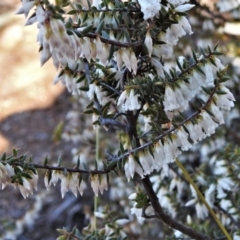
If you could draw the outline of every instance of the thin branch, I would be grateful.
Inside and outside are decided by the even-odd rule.
[[[126,113],[120,112],[121,113],[117,113],[113,118],[113,119],[117,119],[118,117],[122,115],[125,116],[126,116]]]
[[[142,11],[138,8],[114,8],[114,12],[118,11],[119,12],[133,12],[133,13],[137,12],[141,12]],[[94,12],[113,12],[113,10],[111,9],[97,9],[95,8]],[[77,12],[78,13],[84,12],[88,12],[92,13],[94,11],[91,9],[83,9],[79,10],[75,9]]]
[[[152,187],[152,184],[148,176],[146,176],[142,181],[144,188],[151,203],[155,211],[155,213],[159,218],[163,220],[164,223],[173,228],[180,231],[185,234],[193,238],[193,239],[204,240],[209,240],[211,239],[207,236],[198,232],[193,229],[182,224],[173,219],[167,214],[164,211],[161,205],[157,196]]]
[[[101,42],[109,44],[120,47],[127,47],[125,48],[134,47],[141,46],[144,42],[143,40],[139,41],[132,42],[130,43],[126,43],[105,38],[101,36],[96,33],[91,33],[91,32],[84,34],[80,31],[78,30],[74,30],[75,32],[90,38],[95,39],[96,39],[97,35],[101,40]]]
[[[67,167],[53,166],[44,165],[33,163],[29,163],[28,165],[35,168],[40,169],[52,170],[72,172],[72,173],[76,172],[86,174],[105,174],[110,172],[111,170],[112,169],[100,170],[86,170],[78,168],[71,168]],[[12,166],[13,165],[23,166],[26,163],[24,162],[13,162]]]
[[[107,127],[111,126],[109,125],[114,126],[124,131],[125,132],[127,132],[128,128],[127,125],[120,122],[111,118],[105,118],[101,116],[99,118],[100,125],[103,125]]]
[[[99,84],[111,90],[118,95],[120,95],[120,92],[114,88],[104,82],[100,81]]]

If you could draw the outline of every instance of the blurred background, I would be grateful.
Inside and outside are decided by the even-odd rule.
[[[69,109],[70,103],[70,94],[66,92],[61,84],[53,85],[53,81],[56,71],[50,61],[40,68],[38,50],[38,44],[36,41],[37,31],[36,24],[25,27],[23,26],[25,21],[23,15],[14,15],[21,4],[19,0],[1,0],[0,3],[0,154],[2,155],[4,152],[11,153],[13,148],[19,148],[19,154],[27,153],[33,156],[35,162],[43,163],[46,155],[53,157],[61,155],[63,158],[71,161],[71,144],[52,142],[52,136],[55,128],[58,123],[64,120]],[[87,209],[91,206],[91,202],[87,205],[83,205],[84,198],[88,198],[87,192],[81,200],[75,198],[72,193],[67,194],[62,201],[60,194],[59,186],[46,193],[42,178],[39,184],[39,193],[25,200],[20,193],[18,189],[14,190],[11,186],[7,186],[4,190],[0,191],[0,235],[7,232],[8,240],[13,240],[15,232],[19,234],[18,240],[26,240],[43,239],[48,240],[55,239],[58,235],[55,229],[67,226],[74,227],[70,224],[74,221],[81,228],[84,220],[83,209]]]

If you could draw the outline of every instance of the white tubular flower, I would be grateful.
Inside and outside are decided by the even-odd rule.
[[[177,137],[174,135],[172,135],[172,141],[168,139],[165,139],[164,142],[163,149],[165,158],[164,159],[164,164],[167,164],[174,161],[174,159],[182,152],[178,149],[178,145],[176,139],[177,141]]]
[[[173,54],[173,47],[171,45],[167,44],[155,44],[154,46],[153,44],[153,48],[152,55],[153,55],[159,58],[162,57],[166,58],[170,58]]]
[[[183,4],[185,5],[181,5],[175,8],[175,11],[178,12],[184,12],[188,11],[194,7],[196,5],[192,4]]]
[[[69,47],[70,45],[69,35],[68,35],[64,24],[63,21],[62,21],[58,19],[51,18],[50,23],[51,29],[53,33],[60,41],[66,45],[66,47]]]
[[[103,191],[108,189],[107,180],[107,175],[105,174],[91,174],[90,176],[91,186],[96,196],[98,196],[99,190],[102,195],[103,193]]]
[[[79,40],[81,44],[82,48],[81,47],[82,51],[80,55],[80,57],[85,57],[89,63],[91,60],[91,44],[89,38],[85,37],[81,38]]]
[[[31,171],[29,175],[33,178],[32,179],[28,179],[29,182],[31,186],[31,188],[37,190],[38,180],[38,174],[35,174],[32,172]]]
[[[134,91],[132,88],[130,91],[130,94],[128,94],[127,90],[123,91],[118,100],[117,106],[118,105],[122,105],[123,109],[126,111],[131,110],[129,111],[133,111],[138,109],[142,106],[141,105],[138,101],[138,96],[136,95],[134,95]]]
[[[206,137],[206,134],[203,132],[201,124],[202,123],[192,124],[192,122],[189,122],[185,125],[190,135],[189,135],[192,140],[194,143],[194,144],[198,143],[198,142]]]
[[[220,84],[220,90],[226,93],[224,94],[214,94],[214,99],[217,106],[222,109],[227,110],[229,111],[234,105],[234,103],[232,103],[236,100],[235,99],[233,95],[228,88],[227,89],[224,85]]]
[[[108,189],[107,178],[107,174],[101,174],[100,176],[101,184],[99,186],[99,190],[102,195],[103,193],[103,191]]]
[[[203,204],[198,202],[198,204],[197,202],[195,206],[196,210],[196,213],[198,217],[198,218],[203,220],[207,217],[208,217],[209,212],[208,211],[207,207]]]
[[[107,217],[107,215],[101,212],[96,212],[95,210],[94,215],[95,217],[103,219]]]
[[[99,188],[99,178],[98,174],[91,174],[90,176],[91,186],[93,190],[93,192],[94,192],[96,196],[98,196]]]
[[[77,197],[77,193],[79,181],[79,174],[77,173],[68,173],[67,176],[69,183],[69,189],[72,191],[75,196],[76,197]]]
[[[109,53],[109,48],[108,44],[102,43],[100,38],[98,35],[95,41],[96,51],[96,58],[98,58],[101,62],[103,65],[104,66],[105,66],[108,59]],[[94,50],[92,54],[93,56],[95,55]]]
[[[122,60],[125,65],[128,69],[130,71],[131,71],[131,67],[130,56],[130,50],[127,48],[124,48],[120,49],[121,51]]]
[[[34,193],[32,191],[32,187],[29,181],[30,180],[24,177],[22,179],[23,183],[23,187],[27,189],[32,193]]]
[[[130,222],[129,219],[119,219],[114,222],[116,223],[120,226],[123,226],[129,223]]]
[[[154,157],[155,162],[156,160],[156,164],[154,166],[157,171],[159,171],[163,166],[165,157],[164,152],[163,146],[161,142],[162,141],[158,141],[157,145],[156,143],[154,147],[155,148]]]
[[[208,203],[212,209],[214,207],[215,195],[215,191],[216,187],[215,184],[211,184],[209,188],[205,191],[205,198]]]
[[[146,219],[142,217],[142,215],[143,209],[141,208],[136,208],[137,203],[135,201],[133,208],[131,208],[131,213],[132,215],[136,215],[138,221],[141,225],[144,221]]]
[[[133,89],[131,89],[129,97],[127,98],[125,103],[124,107],[126,111],[128,110],[132,111],[140,109],[141,105],[138,101],[138,96],[136,95],[135,94]]]
[[[86,183],[83,181],[82,180],[79,186],[79,183],[77,187],[80,194],[82,196],[84,191],[87,187]]]
[[[206,63],[202,68],[203,72],[204,71],[206,78],[206,82],[207,86],[209,86],[213,85],[214,78],[213,71],[213,67],[214,66],[210,65],[210,63]]]
[[[149,55],[150,59],[152,54],[153,48],[153,43],[151,35],[149,29],[146,34],[146,36],[144,42],[144,43],[148,50]]]
[[[226,197],[227,194],[224,191],[224,190],[231,191],[231,190],[234,185],[234,183],[230,177],[222,177],[224,178],[219,178],[217,181],[217,198],[221,199],[225,197]]]
[[[177,132],[177,138],[178,136],[177,140],[178,144],[184,152],[185,151],[186,151],[192,147],[192,145],[188,140],[188,133],[181,127]]]
[[[69,181],[68,176],[66,176],[62,174],[60,177],[61,183],[61,195],[63,199],[65,195],[69,188]]]
[[[174,90],[169,86],[171,85],[166,85],[164,97],[164,99],[163,103],[165,112],[167,111],[171,111],[178,108],[179,106],[179,105],[176,98]]]
[[[132,179],[136,171],[141,177],[141,178],[145,177],[143,175],[143,171],[141,167],[134,159],[133,155],[131,154],[130,153],[129,157],[124,166],[125,174],[129,182],[131,177]]]
[[[37,17],[35,16],[33,17],[32,17],[26,20],[26,23],[25,21],[24,26],[28,26],[33,24],[37,22]]]
[[[202,24],[202,30],[205,31],[214,31],[215,29],[215,27],[212,20],[208,19],[206,20],[204,20]]]
[[[169,194],[169,190],[167,188],[163,187],[161,187],[157,193],[157,196],[158,198],[161,202],[162,207],[165,208],[166,208],[167,212],[174,218],[175,218],[177,214],[176,210],[171,201],[168,195]]]
[[[165,39],[166,37],[166,42],[171,45],[176,45],[178,41],[179,38],[187,34],[191,35],[193,33],[191,27],[191,26],[188,21],[186,17],[182,16],[181,16],[177,24],[172,24],[170,28],[167,29]]]
[[[131,68],[134,74],[136,75],[137,71],[137,59],[135,54],[133,50],[131,48],[130,53],[130,62]]]
[[[117,105],[120,106],[118,105],[123,105],[125,101],[128,96],[128,94],[127,90],[124,90],[121,94],[118,100]]]
[[[114,52],[113,57],[114,55],[114,59],[117,63],[118,70],[120,71],[122,67],[123,63],[122,56],[122,52],[120,48],[118,51]]]
[[[144,175],[148,175],[149,174],[153,171],[154,167],[154,160],[152,156],[149,152],[147,153],[140,152],[139,155],[139,161],[143,169],[144,173]]]
[[[52,55],[50,51],[49,45],[47,44],[45,44],[45,45],[40,53],[40,63],[42,67],[49,59],[50,59]]]
[[[186,206],[190,206],[194,204],[195,204],[196,213],[198,217],[199,218],[203,220],[208,216],[208,210],[205,205],[198,202],[198,197],[197,193],[194,188],[190,184],[190,189],[193,197],[194,198],[190,200],[184,205]]]
[[[29,197],[30,194],[34,194],[32,192],[32,190],[30,190],[20,184],[18,184],[14,183],[13,185],[15,188],[18,187],[21,193],[25,200],[28,196]]]
[[[202,119],[199,124],[201,125],[203,129],[207,136],[209,136],[213,134],[214,132],[215,134],[215,130],[218,126],[218,124],[217,123],[213,121],[212,117],[205,111],[202,111],[201,115],[202,117]]]
[[[143,11],[144,16],[144,20],[146,20],[150,18],[152,18],[159,14],[159,12],[161,9],[161,3],[160,5],[161,0],[147,0],[149,1],[143,0],[138,0],[138,1],[140,5],[142,13]]]
[[[188,106],[188,102],[187,91],[185,87],[183,86],[179,88],[177,87],[173,88],[175,89],[173,90],[170,85],[166,85],[164,99],[163,103],[165,112],[169,111],[173,111],[182,108],[184,111]]]
[[[163,78],[164,78],[163,65],[161,63],[159,58],[153,57],[152,56],[151,61],[152,65],[154,66],[156,71],[157,71],[157,75]]]
[[[191,24],[190,26],[189,22],[186,17],[182,16],[181,17],[179,23],[185,31],[187,35],[188,33],[189,35],[193,34],[191,27]]]
[[[205,85],[205,76],[203,74],[196,72],[198,71],[193,71],[192,75],[189,79],[189,86],[190,90],[192,93],[192,97],[194,96],[200,91],[201,87],[201,86]]]
[[[135,200],[137,196],[137,193],[133,193],[127,198],[130,200]]]
[[[55,187],[62,174],[62,171],[54,170],[53,169],[51,178],[51,182]]]
[[[18,10],[15,14],[24,14],[26,18],[27,16],[28,15],[30,10],[36,5],[36,1],[23,1],[22,3],[22,7],[19,9]]]
[[[173,28],[168,28],[166,31],[166,35],[165,40],[166,38],[166,43],[172,46],[177,44],[178,40],[178,37],[174,35],[173,31],[171,29]],[[178,29],[182,31],[182,29],[178,26],[176,26],[175,29],[178,30]]]
[[[225,68],[223,64],[221,62],[217,57],[213,57],[213,59],[216,65],[217,70],[223,70]]]
[[[233,236],[233,240],[240,240],[240,232],[234,232]]]
[[[45,174],[44,181],[45,186],[47,189],[48,191],[51,185],[51,179],[49,179],[51,173],[50,170],[47,170]]]
[[[219,124],[224,124],[224,121],[223,114],[219,108],[218,106],[217,106],[213,103],[211,103],[210,108],[211,113],[214,115],[214,120]]]
[[[94,96],[94,92],[95,93],[98,100],[101,105],[104,105],[106,101],[106,100],[102,91],[101,90],[99,86],[94,83],[93,83],[89,85],[89,89],[87,93],[88,98],[91,100],[93,100]]]

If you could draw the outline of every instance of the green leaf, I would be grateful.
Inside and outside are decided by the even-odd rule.
[[[94,25],[92,24],[86,27],[82,30],[80,31],[85,35],[91,31],[93,29]]]
[[[62,159],[60,154],[57,161],[57,166],[60,167],[61,165]]]
[[[83,86],[79,88],[81,91],[88,91],[89,89],[89,87],[87,86]]]
[[[104,26],[104,19],[102,19],[99,24],[98,27],[95,32],[96,34],[100,34]]]
[[[1,159],[3,162],[6,158],[6,153],[3,153],[2,157],[1,158]]]
[[[73,15],[77,13],[79,11],[75,10],[72,10],[67,13],[69,15]]]
[[[48,161],[48,157],[46,156],[44,160],[44,166],[47,166]]]
[[[17,156],[18,152],[18,150],[17,149],[13,149],[12,152],[12,154],[15,158]]]

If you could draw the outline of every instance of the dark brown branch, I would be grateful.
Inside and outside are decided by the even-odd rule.
[[[153,208],[154,208],[155,212],[156,215],[166,224],[172,228],[178,230],[194,239],[201,240],[209,240],[211,239],[207,236],[196,231],[195,230],[184,225],[171,218],[168,214],[165,213],[152,187],[152,184],[148,176],[146,176],[142,181],[143,185],[147,195],[148,196]]]
[[[114,12],[118,11],[119,12],[140,12],[142,11],[138,8],[115,8],[114,7]],[[111,9],[95,9],[94,12],[112,12],[113,10]],[[91,9],[80,9],[82,10],[77,10],[76,9],[77,13],[86,12],[90,12],[90,13],[94,11]]]
[[[81,31],[75,30],[75,32],[90,38],[95,39],[97,38],[97,35],[101,40],[101,42],[109,44],[120,47],[127,47],[125,48],[134,47],[140,46],[142,45],[144,41],[143,40],[129,43],[125,43],[123,42],[117,41],[102,37],[96,33],[92,33],[90,32],[86,34],[83,34]]]
[[[52,166],[44,165],[33,163],[29,163],[29,166],[39,169],[54,170],[61,171],[65,171],[74,173],[75,172],[87,174],[105,174],[110,172],[111,170],[112,169],[100,170],[86,170],[78,168],[61,167],[57,166]],[[26,163],[24,162],[13,162],[13,165],[23,166]]]

